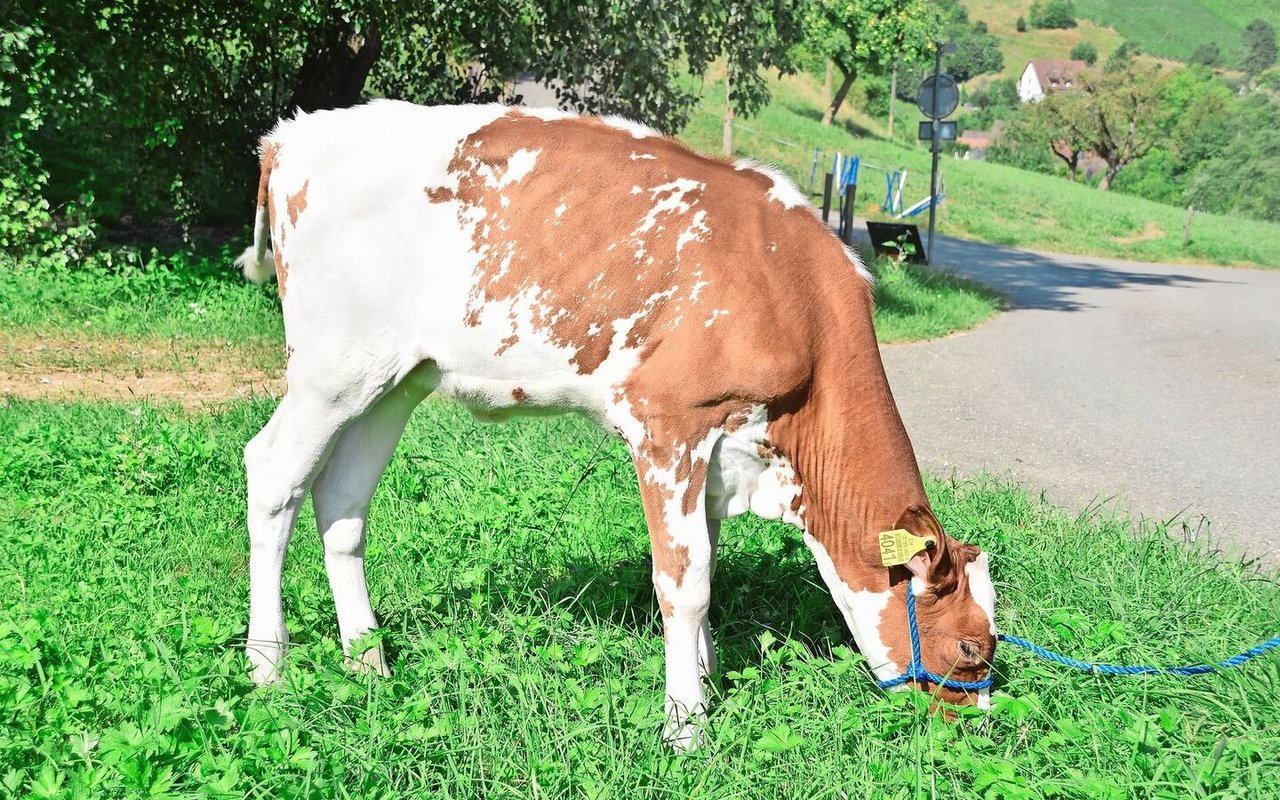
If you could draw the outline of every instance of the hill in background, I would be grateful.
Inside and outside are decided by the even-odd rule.
[[[991,33],[1000,39],[1006,66],[998,77],[1016,78],[1030,59],[1065,58],[1073,46],[1084,41],[1093,43],[1104,58],[1124,40],[1132,40],[1145,52],[1153,56],[1187,62],[1198,45],[1212,42],[1218,45],[1228,66],[1237,66],[1242,56],[1241,36],[1246,25],[1254,19],[1261,18],[1280,28],[1280,0],[1075,0],[1078,26],[1071,29],[1015,31],[1018,17],[1029,18],[1031,0],[961,0],[971,19],[986,22]]]

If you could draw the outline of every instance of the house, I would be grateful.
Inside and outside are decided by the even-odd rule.
[[[1076,86],[1076,76],[1087,69],[1087,64],[1080,60],[1033,60],[1028,63],[1018,82],[1018,93],[1022,103],[1038,101],[1052,91],[1070,91]]]
[[[980,160],[984,158],[986,149],[994,143],[997,134],[993,131],[983,130],[972,130],[966,129],[956,140],[956,144],[967,146],[968,150],[964,157],[968,159]]]

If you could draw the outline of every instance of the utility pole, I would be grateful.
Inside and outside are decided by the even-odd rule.
[[[940,151],[939,118],[933,118],[931,123],[932,127],[931,145],[932,155],[928,233],[927,256],[927,262],[931,267],[934,263],[933,259],[935,226],[935,214],[937,203],[937,195],[938,171]],[[932,88],[932,105],[936,109],[938,105],[938,93],[941,71],[941,62],[943,51],[943,45],[940,41],[935,48],[935,61],[934,80]]]

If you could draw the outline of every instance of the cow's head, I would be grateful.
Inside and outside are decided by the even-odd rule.
[[[914,591],[922,663],[927,671],[954,681],[981,681],[988,676],[995,649],[994,590],[989,574],[987,554],[976,547],[948,537],[928,508],[912,507],[902,514],[894,527],[934,540],[933,546],[913,556],[905,565],[884,567],[873,531],[856,551],[832,547],[833,553],[815,536],[806,537],[817,558],[821,572],[858,645],[878,681],[889,681],[908,673],[912,657],[907,608],[907,591]],[[987,707],[987,690],[963,691],[922,681],[909,681],[903,685],[922,689],[949,703]]]
[[[928,672],[959,682],[981,681],[989,676],[996,643],[994,616],[995,591],[989,573],[988,555],[977,547],[948,537],[930,511],[911,509],[899,521],[899,527],[933,539],[937,543],[916,554],[904,567],[890,567],[890,599],[879,621],[879,634],[887,649],[887,659],[896,675],[907,673],[912,655],[906,604],[907,591],[914,593],[921,661]],[[987,706],[988,690],[967,691],[933,684],[927,680],[918,682],[918,688],[932,692],[941,700],[957,704]]]

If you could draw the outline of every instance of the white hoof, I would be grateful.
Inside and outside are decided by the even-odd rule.
[[[278,642],[262,643],[247,642],[245,646],[246,655],[250,664],[252,680],[260,686],[276,683],[280,681],[283,655],[283,647]]]

